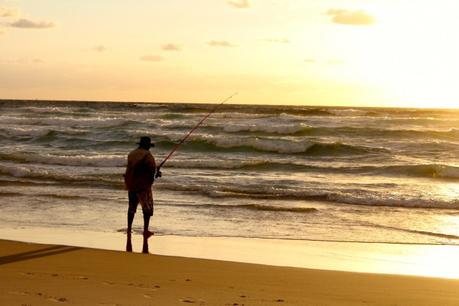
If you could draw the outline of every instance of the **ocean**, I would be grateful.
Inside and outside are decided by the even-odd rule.
[[[236,237],[323,241],[459,245],[459,110],[396,109],[343,107],[228,105],[221,107],[203,124],[162,168],[163,177],[154,182],[155,213],[150,227],[158,235],[202,237]],[[185,134],[212,109],[213,105],[199,104],[60,102],[44,101],[0,101],[0,229],[35,228],[79,230],[120,233],[126,230],[127,193],[122,186],[127,154],[135,148],[140,136],[150,136],[157,145],[151,150],[158,164]],[[143,227],[140,209],[134,222],[137,232]]]

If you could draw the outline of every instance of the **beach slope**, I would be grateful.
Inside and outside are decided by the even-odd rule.
[[[459,280],[420,277],[341,272],[293,268],[177,257],[139,254],[65,246],[37,244],[0,240],[0,305],[184,305],[376,305],[459,305]]]

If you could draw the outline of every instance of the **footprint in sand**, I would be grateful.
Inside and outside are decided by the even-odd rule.
[[[196,301],[193,301],[195,300],[188,298],[184,298],[186,299],[180,299],[181,302],[186,303],[196,303]]]
[[[47,295],[41,292],[37,292],[33,293],[26,291],[20,292],[14,291],[8,292],[11,294],[26,296],[34,295],[40,297],[41,297],[54,302],[65,303],[63,302],[68,302],[68,299],[64,297],[55,297]]]
[[[58,297],[48,297],[47,299],[51,301],[56,302],[63,303],[68,302],[68,299],[64,297],[56,298]]]
[[[18,295],[24,295],[22,296],[26,295],[28,295],[31,293],[25,292],[11,291],[10,290],[9,294]]]
[[[151,288],[149,288],[151,289],[149,290],[156,291],[161,288],[159,285],[155,285]]]
[[[22,272],[19,274],[29,276],[34,276],[34,273],[30,272]]]
[[[106,285],[114,285],[114,283],[109,281],[104,281],[103,284]]]

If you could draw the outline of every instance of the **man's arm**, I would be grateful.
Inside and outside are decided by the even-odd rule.
[[[149,152],[148,151],[146,158],[146,163],[148,167],[151,171],[155,171],[156,167],[156,163],[154,158],[152,154]]]
[[[149,167],[151,172],[153,172],[154,178],[154,179],[157,178],[161,177],[161,173],[160,168],[158,168],[156,167],[156,163],[154,158],[152,154],[149,151],[147,159],[148,168]]]

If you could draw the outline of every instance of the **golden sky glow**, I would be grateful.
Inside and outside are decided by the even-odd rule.
[[[162,1],[140,0],[133,1],[105,0],[92,1],[24,0],[0,0],[0,98],[141,101],[214,102],[236,91],[240,93],[232,103],[440,107],[459,108],[459,42],[457,38],[459,1],[454,0],[327,0],[316,1],[288,0],[176,0]]]

